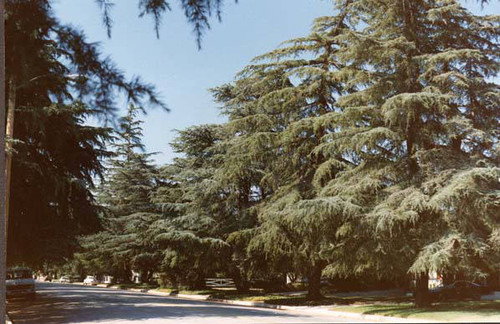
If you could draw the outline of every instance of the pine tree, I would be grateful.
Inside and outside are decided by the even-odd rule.
[[[157,186],[156,170],[149,160],[152,153],[144,153],[144,146],[141,141],[142,134],[141,121],[137,119],[139,109],[131,104],[126,115],[120,121],[120,128],[117,132],[117,142],[115,146],[115,157],[110,161],[110,165],[101,188],[100,187],[99,201],[106,210],[103,217],[104,232],[82,239],[83,250],[89,252],[85,259],[89,260],[96,258],[106,265],[103,269],[125,280],[130,279],[130,270],[139,270],[142,282],[148,282],[159,263],[159,252],[148,234],[149,226],[158,219],[157,207],[150,201],[150,196]]]
[[[227,245],[223,240],[223,234],[231,225],[222,216],[228,213],[224,210],[224,202],[226,197],[214,180],[214,171],[220,163],[220,153],[221,127],[216,125],[200,125],[180,131],[172,144],[177,153],[183,153],[183,157],[175,158],[173,163],[164,167],[161,172],[162,185],[158,188],[153,197],[153,201],[162,207],[162,217],[150,227],[150,234],[162,250],[163,259],[162,264],[162,274],[175,286],[186,286],[193,289],[203,288],[205,284],[205,278],[214,274],[217,269],[222,269],[228,264],[224,262],[224,257],[227,253]]]
[[[335,197],[320,198],[318,189],[337,172],[349,167],[351,162],[341,156],[330,159],[317,150],[323,137],[335,130],[335,125],[327,125],[321,121],[324,116],[337,111],[336,99],[350,89],[338,71],[341,67],[337,57],[337,52],[342,44],[337,40],[349,30],[349,1],[339,4],[339,16],[317,18],[311,35],[286,42],[283,47],[255,59],[256,64],[250,65],[242,72],[234,85],[216,89],[217,98],[224,103],[224,109],[229,116],[228,128],[235,137],[228,144],[228,152],[221,172],[234,183],[244,178],[250,179],[249,189],[256,191],[261,202],[256,208],[259,216],[259,227],[253,231],[253,237],[248,244],[249,253],[254,255],[264,253],[269,256],[269,262],[284,265],[282,261],[285,257],[297,272],[309,278],[309,299],[320,299],[320,282],[323,269],[332,262],[336,262],[341,248],[331,250],[333,246],[340,246],[360,208]]]
[[[311,36],[293,41],[290,45],[258,58],[266,62],[247,67],[240,75],[236,83],[216,89],[216,96],[229,116],[228,130],[235,138],[228,142],[227,156],[221,172],[229,183],[239,183],[244,179],[258,194],[259,228],[241,232],[241,238],[251,236],[247,252],[263,251],[277,259],[287,256],[299,271],[318,282],[325,265],[331,274],[344,275],[374,270],[381,276],[403,277],[408,270],[416,276],[418,288],[426,288],[428,270],[446,271],[462,267],[464,272],[481,276],[499,266],[484,259],[487,253],[493,252],[497,238],[498,156],[498,85],[487,81],[497,73],[497,17],[474,17],[454,1],[361,1],[337,1],[341,13],[336,17],[319,19]],[[421,306],[425,301],[425,292],[418,289],[416,303]],[[319,298],[319,287],[311,287],[310,298]],[[237,231],[230,236],[239,243]],[[357,247],[358,253],[344,253]]]
[[[426,305],[427,275],[429,270],[446,271],[459,268],[472,277],[484,275],[488,267],[499,268],[487,260],[486,256],[494,251],[499,219],[498,198],[498,116],[498,85],[488,81],[498,73],[498,17],[475,17],[454,0],[432,1],[382,1],[360,0],[353,3],[352,7],[360,22],[358,30],[347,33],[341,39],[346,44],[339,53],[345,74],[356,91],[338,98],[341,114],[331,114],[324,119],[338,128],[324,137],[321,152],[334,155],[340,151],[355,164],[354,168],[341,173],[326,186],[322,195],[344,197],[366,211],[366,225],[373,229],[375,247],[371,253],[362,253],[364,266],[371,265],[384,276],[408,271],[416,276],[416,305]]]
[[[60,264],[70,257],[78,247],[76,241],[77,236],[91,233],[99,229],[100,225],[97,216],[99,209],[96,204],[93,192],[94,179],[99,177],[103,170],[102,160],[110,155],[105,146],[110,136],[109,129],[84,125],[86,119],[90,114],[88,108],[81,104],[67,105],[58,105],[54,104],[44,108],[34,107],[30,105],[30,100],[39,100],[28,94],[21,94],[18,99],[27,105],[17,109],[16,140],[14,148],[11,209],[8,262],[12,264],[26,263],[37,267],[45,263]]]
[[[154,87],[144,83],[139,79],[127,80],[122,72],[118,70],[110,59],[102,57],[96,44],[86,42],[83,32],[60,23],[54,16],[48,1],[32,1],[6,1],[6,62],[8,131],[7,160],[12,161],[12,168],[7,167],[7,175],[12,174],[9,210],[9,262],[25,262],[38,267],[43,261],[59,263],[71,256],[77,247],[76,236],[90,233],[99,229],[98,211],[92,192],[94,182],[103,172],[102,159],[108,155],[105,144],[110,135],[110,128],[84,126],[87,119],[95,117],[112,121],[116,108],[116,92],[125,92],[129,99],[145,108],[148,104],[164,106],[158,98]]]

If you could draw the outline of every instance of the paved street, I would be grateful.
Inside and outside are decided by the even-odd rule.
[[[64,323],[184,323],[208,324],[241,323],[332,323],[353,321],[343,318],[293,313],[292,312],[242,307],[198,301],[184,300],[168,297],[162,297],[139,293],[101,288],[59,284],[37,283],[38,295],[35,301],[24,301],[20,300],[9,302],[9,311],[15,324],[27,323],[31,324]]]

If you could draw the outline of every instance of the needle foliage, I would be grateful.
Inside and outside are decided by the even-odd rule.
[[[415,302],[418,307],[428,304],[428,272],[435,271],[448,277],[475,280],[498,277],[499,268],[500,178],[499,153],[500,91],[497,83],[499,16],[477,16],[466,10],[460,2],[451,0],[337,0],[335,15],[316,19],[309,35],[285,42],[275,50],[258,57],[238,74],[233,82],[213,89],[214,97],[229,120],[221,125],[200,125],[180,131],[172,146],[183,155],[161,169],[159,187],[149,189],[151,201],[162,209],[144,233],[162,257],[159,271],[172,282],[200,287],[205,277],[215,275],[232,276],[239,290],[245,290],[256,279],[282,279],[290,273],[308,278],[308,299],[320,299],[321,277],[390,279],[401,285],[415,279]]]

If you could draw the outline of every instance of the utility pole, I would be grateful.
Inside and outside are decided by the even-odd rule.
[[[5,283],[6,275],[6,256],[7,252],[6,229],[5,198],[5,166],[6,168],[5,159],[5,78],[5,27],[4,19],[5,5],[5,0],[0,0],[0,233],[1,237],[0,242],[0,324],[4,324],[6,321],[5,317],[6,313],[6,287]]]

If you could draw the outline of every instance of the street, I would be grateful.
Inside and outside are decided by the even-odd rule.
[[[46,283],[37,283],[37,297],[34,301],[24,300],[17,300],[9,301],[8,309],[14,324],[83,323],[193,323],[199,324],[248,323],[319,323],[360,322],[347,319],[328,316],[301,314],[285,311],[233,306],[216,303],[178,299],[171,297],[154,296],[149,294],[93,287],[89,287],[66,284]]]

